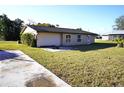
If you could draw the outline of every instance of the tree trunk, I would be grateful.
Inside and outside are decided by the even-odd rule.
[[[123,43],[119,43],[118,42],[117,47],[124,47],[124,44]]]

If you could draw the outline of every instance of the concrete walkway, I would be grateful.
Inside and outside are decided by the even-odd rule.
[[[0,87],[70,87],[70,85],[69,85],[59,78],[54,74],[45,68],[41,65],[39,64],[28,56],[26,55],[22,52],[18,50],[9,50],[7,51],[0,51]]]
[[[47,48],[43,48],[43,50],[50,52],[60,52],[65,51],[67,50],[61,49],[57,49]]]

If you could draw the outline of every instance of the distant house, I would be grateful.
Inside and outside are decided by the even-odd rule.
[[[124,30],[115,30],[107,34],[102,35],[102,40],[113,40],[117,38],[117,37],[124,38]]]
[[[27,26],[23,29],[23,33],[31,33],[35,35],[36,37],[37,43],[37,47],[48,46],[66,46],[77,45],[90,44],[94,43],[95,36],[97,35],[97,34],[86,31],[79,29],[75,29],[63,28],[53,27],[49,27],[37,26],[29,25]]]

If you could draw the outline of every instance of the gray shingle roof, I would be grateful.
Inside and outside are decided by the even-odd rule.
[[[124,30],[114,30],[116,31],[112,31],[112,32],[108,34],[114,34],[112,35],[117,34],[124,34]]]
[[[105,36],[110,35],[124,35],[124,30],[114,30],[112,31],[102,35],[104,36],[107,35]]]
[[[82,34],[80,33],[85,34],[91,35],[89,34],[93,35],[97,35],[97,34],[90,32],[82,30],[76,29],[63,28],[53,27],[46,27],[40,26],[28,25],[30,27],[38,32],[50,32],[63,33],[73,33]]]

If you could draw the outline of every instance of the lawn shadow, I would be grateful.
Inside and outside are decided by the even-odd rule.
[[[101,49],[110,48],[111,47],[115,47],[117,45],[114,43],[93,43],[95,44],[86,45],[72,46],[73,47],[72,50],[86,51],[96,50]]]
[[[107,48],[114,47],[118,44],[115,43],[93,43],[95,44],[85,45],[80,45],[66,46],[46,46],[41,48],[46,48],[55,49],[58,50],[56,49],[61,50],[73,50],[86,51],[90,51],[94,50],[103,49]],[[56,50],[54,50],[54,51],[55,51]]]
[[[15,53],[7,52],[9,51],[0,50],[0,61],[8,59],[10,59],[20,56]]]

